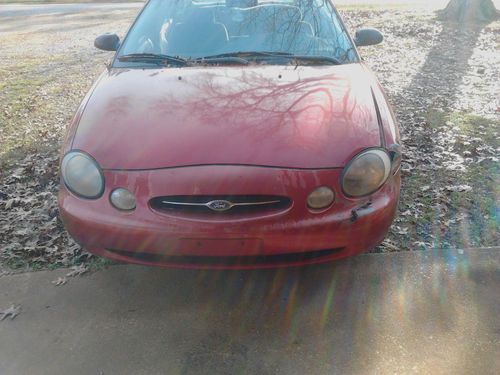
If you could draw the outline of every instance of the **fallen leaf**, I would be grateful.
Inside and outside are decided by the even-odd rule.
[[[12,208],[15,203],[17,203],[17,199],[16,198],[12,198],[8,200],[5,205],[5,209],[8,210]]]
[[[448,186],[445,188],[447,191],[454,192],[467,192],[472,191],[472,187],[467,185],[459,185],[457,186]]]
[[[397,232],[397,233],[401,235],[407,235],[408,233],[408,228],[403,228],[401,229]]]
[[[88,272],[88,267],[84,264],[80,264],[82,265],[74,266],[70,269],[73,270],[65,275],[68,277],[74,277],[79,276],[87,272]]]
[[[64,285],[68,282],[67,281],[66,277],[58,277],[56,280],[52,281],[52,284],[56,285],[54,286],[59,286]]]
[[[0,321],[2,321],[8,317],[10,317],[11,320],[15,319],[19,314],[21,311],[21,306],[19,305],[14,305],[14,304],[9,307],[9,308],[2,311],[0,311],[0,316],[1,314]]]

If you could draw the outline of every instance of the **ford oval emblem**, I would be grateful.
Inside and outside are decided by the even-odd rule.
[[[206,204],[209,209],[220,212],[229,210],[234,205],[230,202],[225,200],[213,200],[215,201],[211,201]]]

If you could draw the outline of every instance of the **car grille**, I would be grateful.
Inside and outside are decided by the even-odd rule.
[[[185,195],[181,196],[166,196],[153,198],[150,202],[150,206],[154,209],[165,213],[181,215],[224,216],[244,215],[273,213],[285,210],[290,207],[292,202],[289,198],[280,196],[260,195],[233,195],[229,196],[216,195],[212,196],[206,195]]]

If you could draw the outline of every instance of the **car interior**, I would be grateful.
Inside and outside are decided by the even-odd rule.
[[[226,0],[226,3],[193,3],[176,19],[171,18],[162,20],[161,34],[159,40],[161,53],[189,57],[199,57],[234,51],[284,51],[299,54],[306,54],[313,50],[328,50],[328,44],[321,38],[316,36],[315,28],[320,28],[312,14],[306,17],[300,7],[291,2],[268,2],[260,3],[256,0]],[[141,52],[156,52],[155,44],[152,38],[144,38]]]

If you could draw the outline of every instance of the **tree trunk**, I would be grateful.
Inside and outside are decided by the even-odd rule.
[[[454,21],[465,22],[471,21],[472,22],[488,22],[496,19],[499,15],[492,0],[450,0],[446,8],[440,12],[440,16],[442,19]]]

